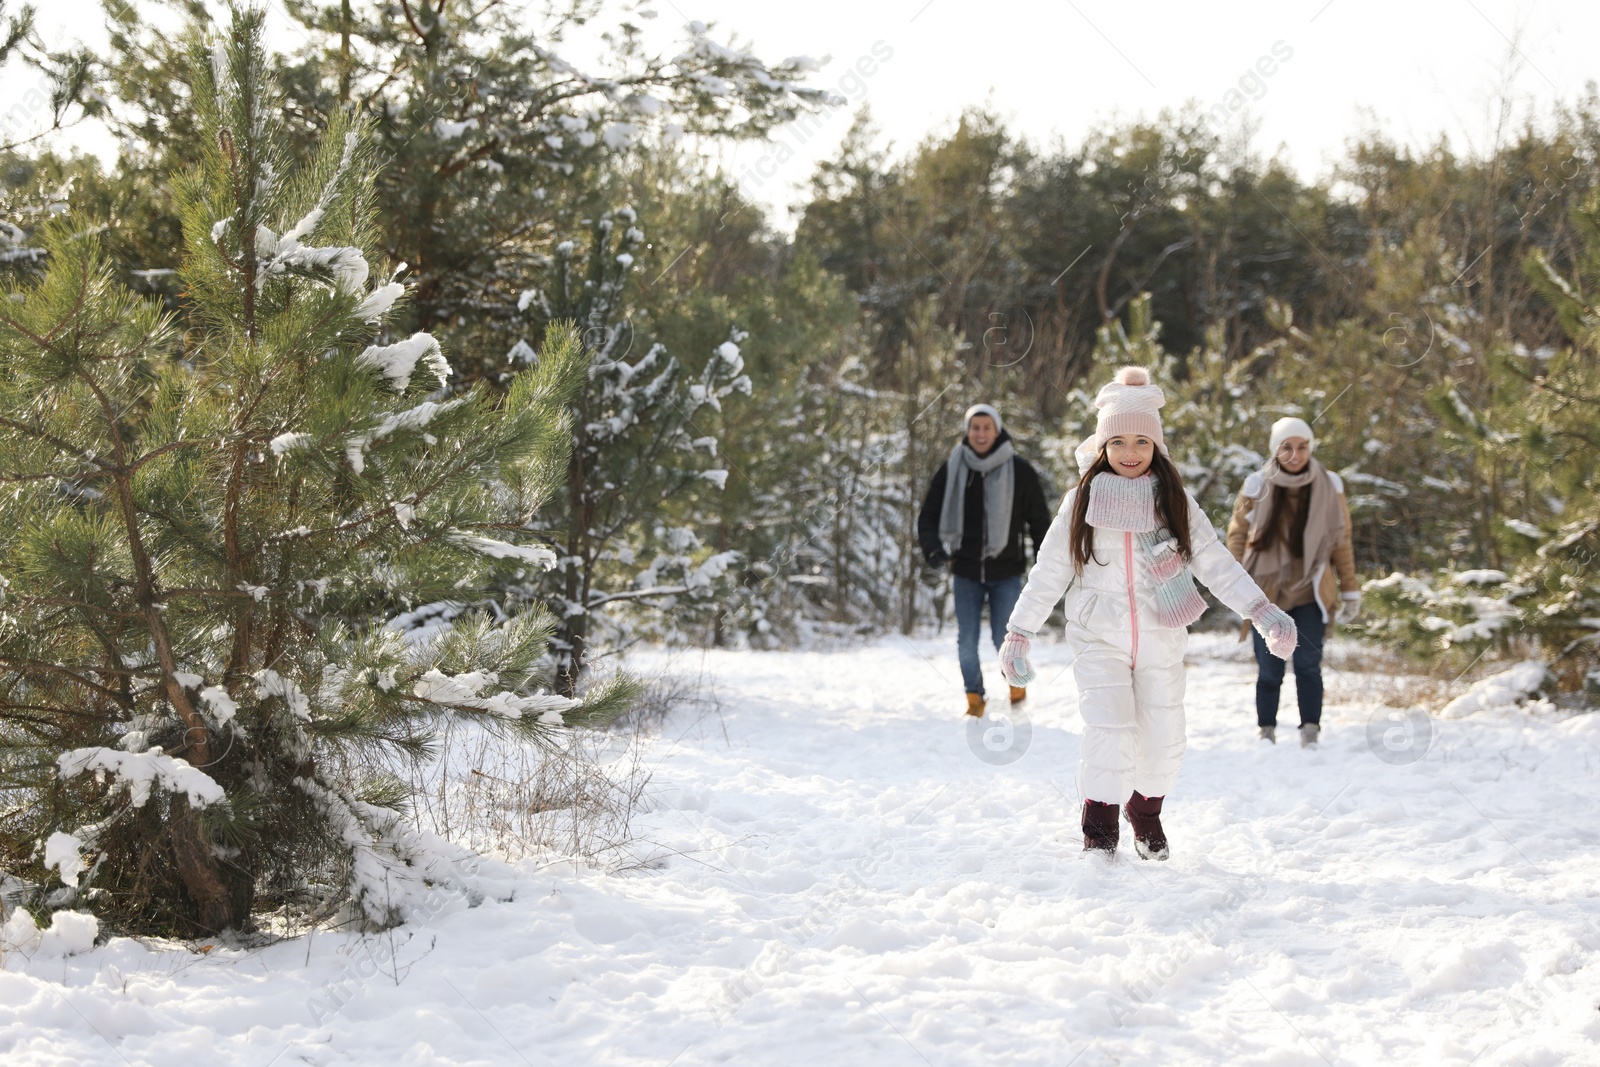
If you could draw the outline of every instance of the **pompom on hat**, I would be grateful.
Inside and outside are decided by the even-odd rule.
[[[1108,440],[1117,436],[1144,436],[1151,439],[1163,455],[1169,455],[1164,439],[1159,411],[1166,401],[1162,390],[1151,382],[1149,372],[1142,366],[1125,366],[1118,371],[1113,380],[1100,390],[1094,402],[1099,414],[1095,433],[1081,443],[1075,452],[1080,473],[1087,471],[1093,464]]]

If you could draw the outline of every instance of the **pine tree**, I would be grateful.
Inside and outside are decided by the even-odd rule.
[[[1512,368],[1529,388],[1517,414],[1549,509],[1548,534],[1524,520],[1508,524],[1524,545],[1537,545],[1517,578],[1536,589],[1527,613],[1532,628],[1544,641],[1567,688],[1583,687],[1592,701],[1600,702],[1600,644],[1595,621],[1600,615],[1600,479],[1594,457],[1600,446],[1600,261],[1600,191],[1592,191],[1571,215],[1582,242],[1573,270],[1564,275],[1543,251],[1531,253],[1524,265],[1535,288],[1555,309],[1569,344],[1527,353]]]
[[[645,238],[633,209],[625,206],[594,218],[588,246],[581,254],[573,241],[557,246],[551,286],[527,292],[525,305],[539,323],[580,322],[588,361],[585,385],[575,393],[572,450],[565,483],[565,511],[550,532],[564,547],[555,597],[564,607],[559,637],[561,691],[575,692],[590,642],[593,612],[611,603],[649,599],[670,607],[674,596],[707,597],[738,555],[722,551],[705,558],[698,535],[688,526],[666,527],[659,512],[667,501],[698,483],[724,487],[729,471],[713,464],[717,441],[704,419],[720,411],[723,398],[752,392],[739,345],[746,335],[734,325],[692,377],[659,341],[634,354],[636,331],[627,317],[626,282]],[[650,562],[627,581],[606,587],[643,557]]]
[[[292,902],[320,882],[347,896],[372,924],[400,920],[419,887],[463,882],[463,850],[406,826],[398,768],[433,751],[440,722],[457,715],[525,739],[613,714],[632,697],[627,682],[598,689],[583,703],[545,690],[552,617],[534,608],[504,619],[470,610],[432,639],[409,642],[382,620],[419,601],[480,602],[499,570],[549,568],[555,553],[530,541],[529,521],[565,475],[569,423],[563,410],[587,369],[574,330],[551,330],[535,369],[520,371],[497,400],[478,388],[449,392],[450,365],[428,333],[389,339],[383,326],[405,287],[371,278],[373,161],[363,128],[334,115],[310,166],[290,169],[268,84],[259,10],[235,11],[225,40],[191,47],[203,155],[176,185],[185,241],[182,279],[198,325],[180,336],[158,306],[116,285],[93,226],[72,218],[45,231],[50,267],[41,283],[0,297],[0,474],[12,489],[0,502],[0,551],[7,595],[0,624],[0,790],[9,800],[0,827],[0,864],[44,887],[52,865],[62,885],[53,900],[80,898],[125,929],[206,933],[246,928],[261,898]]]
[[[272,74],[283,95],[290,153],[299,157],[318,144],[326,114],[352,107],[364,118],[385,165],[377,179],[378,241],[392,259],[410,264],[413,292],[395,320],[450,340],[462,378],[509,379],[507,355],[524,327],[522,292],[547,284],[556,245],[582,240],[590,219],[627,198],[616,194],[617,175],[656,145],[756,137],[803,114],[845,101],[836,93],[804,84],[819,64],[801,55],[771,63],[702,22],[687,22],[681,42],[663,52],[646,39],[635,5],[592,0],[537,9],[507,0],[486,0],[465,13],[441,0],[285,0],[300,46]],[[186,0],[150,0],[140,5],[104,0],[112,33],[96,94],[110,101],[106,119],[124,145],[123,169],[163,168],[168,158],[186,158],[199,136],[165,28],[140,11],[161,1],[179,18],[205,18],[203,8]],[[173,266],[151,257],[141,267]]]

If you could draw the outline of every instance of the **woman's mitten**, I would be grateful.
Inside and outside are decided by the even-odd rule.
[[[1278,658],[1287,660],[1295,650],[1298,640],[1297,629],[1291,617],[1265,597],[1261,597],[1251,605],[1249,615],[1255,627],[1262,637],[1269,651]]]
[[[1031,649],[1031,639],[1037,635],[1018,628],[1008,627],[1008,632],[999,652],[999,657],[1002,674],[1010,685],[1024,689],[1036,676],[1034,671],[1028,661],[1028,655]]]
[[[1335,621],[1339,623],[1352,623],[1360,617],[1362,606],[1362,595],[1360,591],[1354,591],[1341,593],[1341,600]]]

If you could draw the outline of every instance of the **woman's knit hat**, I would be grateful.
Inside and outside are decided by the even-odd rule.
[[[1302,419],[1295,417],[1283,417],[1274,422],[1270,431],[1270,442],[1269,457],[1275,457],[1279,448],[1286,439],[1293,437],[1301,437],[1307,441],[1310,450],[1315,450],[1316,438],[1309,424]]]
[[[1148,370],[1137,366],[1125,366],[1118,371],[1113,381],[1100,390],[1094,402],[1099,414],[1095,433],[1080,444],[1075,454],[1081,474],[1092,466],[1107,441],[1118,435],[1130,436],[1141,435],[1150,438],[1164,455],[1168,455],[1158,411],[1166,401],[1161,389],[1151,383]]]

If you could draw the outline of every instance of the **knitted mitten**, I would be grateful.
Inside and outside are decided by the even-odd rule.
[[[1008,627],[1008,632],[999,652],[999,657],[1002,674],[1011,686],[1026,687],[1036,676],[1028,661],[1028,655],[1031,649],[1031,640],[1036,634],[1018,628]]]
[[[1266,644],[1269,651],[1278,658],[1286,660],[1291,656],[1297,645],[1297,629],[1291,617],[1265,597],[1261,597],[1250,606],[1249,617]]]
[[[1362,595],[1360,591],[1353,591],[1341,593],[1340,602],[1335,619],[1339,623],[1353,622],[1360,617],[1362,606]]]

